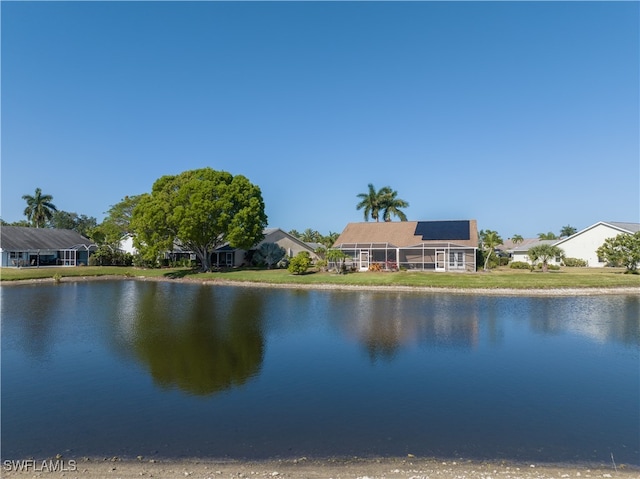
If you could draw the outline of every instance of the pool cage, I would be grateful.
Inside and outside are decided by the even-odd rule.
[[[353,271],[393,271],[397,270],[436,271],[440,272],[449,271],[463,272],[476,270],[476,248],[447,242],[448,243],[424,243],[407,247],[398,247],[389,243],[344,243],[333,248],[338,249],[345,253],[346,257],[344,264],[347,269]],[[329,268],[336,268],[335,262],[329,262]]]

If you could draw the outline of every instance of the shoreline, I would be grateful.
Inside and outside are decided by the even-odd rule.
[[[55,283],[127,280],[165,282],[176,282],[239,287],[289,289],[320,290],[345,291],[400,292],[414,292],[435,294],[439,293],[467,295],[508,296],[582,296],[605,295],[640,295],[640,287],[629,287],[625,286],[604,288],[594,287],[566,288],[531,289],[503,288],[455,288],[420,286],[386,285],[350,285],[326,283],[305,284],[297,283],[272,283],[218,279],[173,278],[163,277],[131,276],[105,275],[103,276],[76,276],[64,277],[58,280],[47,278],[7,281],[0,282],[0,286]]]
[[[61,457],[45,460],[3,461],[3,477],[56,477],[121,478],[150,477],[165,479],[181,477],[208,478],[240,478],[265,477],[318,479],[323,478],[360,479],[424,479],[436,476],[441,479],[539,479],[576,477],[585,478],[637,478],[640,469],[634,466],[607,464],[561,464],[526,462],[513,462],[506,460],[482,460],[419,458],[410,455],[406,457],[372,458],[346,457],[248,460],[191,458],[174,460],[168,459],[139,457],[134,459],[108,458],[86,458],[70,459]]]

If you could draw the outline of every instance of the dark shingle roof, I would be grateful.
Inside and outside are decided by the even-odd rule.
[[[12,226],[2,226],[0,229],[0,248],[4,251],[20,251],[44,249],[58,250],[61,249],[69,249],[75,246],[81,245],[90,246],[92,242],[78,233],[72,230],[41,228],[36,228]]]

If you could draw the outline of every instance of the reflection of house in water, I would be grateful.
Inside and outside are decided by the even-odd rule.
[[[355,302],[352,295],[342,301],[334,301],[332,306],[343,309],[348,308],[349,314],[331,314],[342,319],[337,325],[345,334],[363,344],[373,358],[381,357],[392,358],[400,349],[424,345],[433,345],[458,348],[472,348],[477,344],[479,337],[478,314],[477,303],[473,301],[466,301],[459,297],[420,296],[403,293],[363,293],[357,295]]]
[[[531,298],[530,319],[532,329],[547,334],[560,334],[566,332],[588,337],[597,342],[602,344],[613,341],[625,344],[640,344],[640,298],[636,296],[613,296],[605,298],[599,297]]]

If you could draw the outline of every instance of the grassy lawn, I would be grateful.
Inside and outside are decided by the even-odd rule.
[[[233,281],[281,284],[318,284],[400,286],[458,288],[462,289],[481,288],[545,289],[560,288],[591,288],[640,287],[640,275],[624,274],[624,269],[606,268],[564,268],[559,271],[545,273],[502,268],[489,272],[463,273],[407,272],[381,273],[369,272],[338,275],[332,273],[312,272],[302,275],[292,275],[285,270],[264,270],[242,269],[210,273],[202,273],[183,268],[165,269],[141,269],[130,267],[70,267],[65,268],[0,268],[0,278],[2,282],[10,281],[59,277],[81,277],[114,275],[126,277],[147,277],[184,278],[206,280],[220,279]]]

